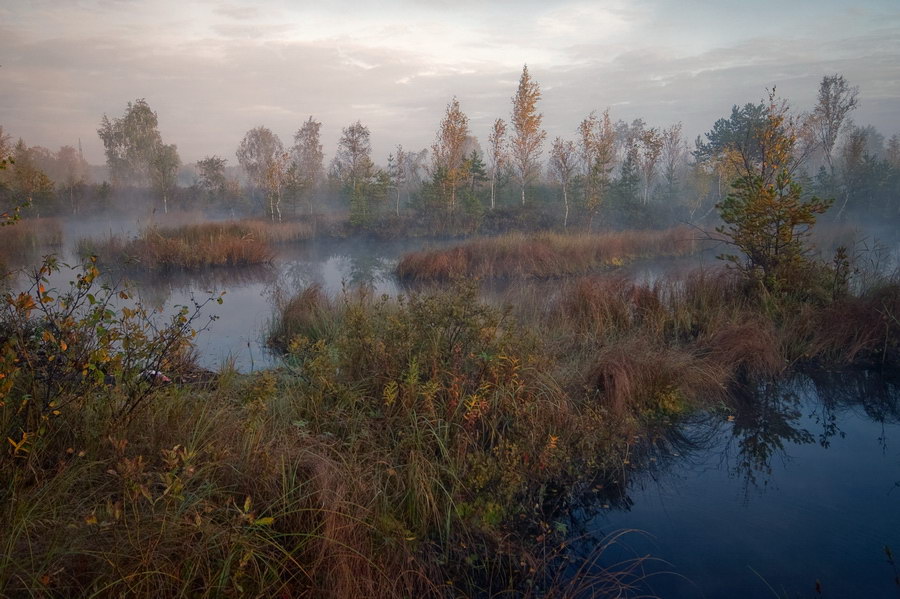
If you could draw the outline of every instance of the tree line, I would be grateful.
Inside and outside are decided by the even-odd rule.
[[[732,107],[731,114],[716,121],[708,132],[689,144],[679,123],[653,127],[642,119],[613,121],[608,110],[590,112],[569,136],[548,140],[539,106],[542,90],[525,65],[512,99],[508,121],[498,117],[492,124],[484,149],[469,128],[469,120],[458,98],[450,99],[429,148],[411,150],[399,145],[391,151],[384,166],[377,166],[372,156],[370,129],[358,120],[343,128],[333,158],[326,164],[320,136],[322,123],[311,116],[297,129],[289,146],[265,125],[246,132],[235,153],[236,165],[226,157],[211,154],[191,165],[183,165],[175,145],[162,141],[157,115],[143,98],[129,103],[122,118],[103,116],[97,132],[105,148],[107,173],[102,184],[92,183],[92,174],[79,149],[66,145],[56,152],[11,141],[0,128],[0,156],[12,162],[0,175],[0,194],[5,205],[28,199],[43,213],[78,213],[85,205],[108,206],[111,192],[144,193],[164,213],[174,201],[181,208],[219,209],[237,213],[263,212],[274,221],[336,209],[347,211],[350,224],[363,228],[388,226],[399,221],[415,221],[434,231],[475,230],[524,219],[557,227],[633,226],[662,224],[674,220],[701,222],[715,217],[714,208],[726,198],[746,161],[765,160],[760,134],[767,120],[767,100]],[[816,104],[807,114],[794,111],[785,103],[785,112],[795,125],[797,142],[791,149],[791,173],[808,193],[836,199],[835,218],[864,213],[894,220],[900,215],[900,137],[887,139],[872,127],[853,124],[852,114],[859,104],[859,90],[838,74],[822,77]]]

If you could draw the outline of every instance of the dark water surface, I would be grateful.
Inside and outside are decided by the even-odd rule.
[[[900,573],[889,561],[884,547],[900,552],[900,389],[876,374],[855,372],[831,373],[817,372],[763,385],[739,400],[736,410],[704,416],[670,433],[644,457],[642,467],[625,475],[624,490],[614,497],[590,503],[573,511],[573,529],[594,539],[628,528],[646,532],[626,534],[601,560],[607,566],[624,559],[648,555],[654,556],[642,564],[644,590],[661,597],[900,597],[900,587],[894,578]]]

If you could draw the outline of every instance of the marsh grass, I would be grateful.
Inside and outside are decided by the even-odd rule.
[[[271,223],[251,220],[247,221],[228,221],[186,225],[178,227],[149,227],[142,230],[136,237],[129,239],[113,236],[101,241],[83,239],[78,242],[78,254],[84,258],[95,254],[104,265],[123,265],[127,268],[140,270],[163,271],[175,269],[201,269],[213,266],[245,266],[271,263],[275,254],[272,245],[311,239],[314,228],[309,222]]]
[[[448,281],[459,277],[489,279],[496,278],[522,279],[563,277],[586,274],[604,267],[617,266],[641,257],[686,255],[697,251],[696,233],[686,228],[677,228],[664,231],[627,231],[598,234],[577,234],[543,233],[529,235],[515,234],[472,240],[451,248],[410,253],[402,257],[396,268],[396,275],[403,281]]]
[[[40,257],[41,252],[49,252],[62,246],[63,240],[63,234],[61,222],[56,218],[32,218],[20,220],[13,225],[0,228],[0,268],[6,268],[31,262]]]
[[[640,593],[645,558],[604,565],[606,542],[574,564],[566,531],[552,528],[556,508],[585,483],[614,474],[619,481],[639,451],[635,440],[691,414],[729,404],[734,383],[777,375],[800,361],[896,364],[900,324],[900,285],[886,284],[858,296],[846,295],[827,303],[780,304],[726,269],[706,269],[642,284],[613,273],[554,282],[552,294],[533,286],[513,287],[503,308],[480,300],[475,285],[457,285],[390,299],[359,290],[330,298],[318,286],[278,299],[269,342],[283,353],[283,367],[245,376],[226,369],[212,382],[156,387],[141,411],[127,421],[110,420],[104,403],[121,390],[115,387],[85,398],[80,407],[47,419],[40,441],[25,455],[4,454],[0,478],[0,595],[99,596],[531,597],[620,596]]]

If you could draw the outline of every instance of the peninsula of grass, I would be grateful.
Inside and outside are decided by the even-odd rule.
[[[407,282],[448,281],[457,278],[510,279],[532,279],[553,278],[587,274],[605,267],[618,266],[641,257],[689,255],[697,250],[696,232],[686,228],[674,228],[665,231],[638,230],[592,234],[565,234],[559,233],[513,234],[467,241],[455,247],[415,252],[403,256],[396,267],[398,279]]]
[[[263,221],[249,220],[202,223],[169,228],[155,227],[146,228],[130,240],[119,236],[112,236],[100,241],[85,239],[79,241],[78,252],[81,257],[97,256],[99,263],[107,265],[124,265],[126,269],[160,271],[179,269],[192,270],[218,266],[243,266],[269,264],[274,256],[273,245],[309,239],[312,235],[312,227],[304,222],[270,223]]]

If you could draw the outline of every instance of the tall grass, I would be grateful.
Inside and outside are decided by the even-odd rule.
[[[21,220],[12,225],[0,228],[0,268],[5,268],[31,261],[40,256],[41,252],[47,253],[62,246],[63,238],[62,226],[58,218],[31,218]]]
[[[361,292],[328,298],[317,286],[279,301],[269,340],[285,354],[282,368],[245,375],[226,370],[206,385],[159,387],[129,421],[110,421],[105,406],[123,391],[114,385],[47,419],[44,432],[27,453],[3,453],[0,467],[0,595],[97,596],[437,597],[488,596],[557,597],[636,592],[641,570],[639,560],[604,571],[593,554],[580,566],[568,564],[566,532],[551,529],[547,505],[592,478],[625,469],[635,437],[692,411],[732,401],[728,391],[735,382],[776,375],[800,360],[898,364],[900,339],[900,285],[890,284],[825,304],[779,305],[728,270],[701,270],[644,284],[616,275],[592,275],[554,285],[554,294],[521,288],[518,303],[501,309],[479,299],[473,284],[388,299]]]
[[[212,266],[239,266],[265,264],[270,263],[274,257],[273,244],[290,242],[307,239],[312,236],[312,226],[304,222],[270,223],[263,221],[228,221],[188,225],[172,228],[145,228],[133,239],[112,236],[102,241],[84,239],[79,241],[78,252],[83,258],[95,254],[101,263],[109,265],[121,264],[134,269],[159,270],[182,269],[199,269]]]
[[[514,234],[469,241],[453,248],[416,252],[405,255],[400,261],[396,269],[397,276],[403,281],[446,281],[457,277],[494,278],[546,278],[582,275],[606,266],[617,266],[640,257],[685,255],[696,251],[697,245],[694,232],[686,228],[677,228],[664,231],[627,231],[598,234],[575,234],[543,233],[531,235]]]

